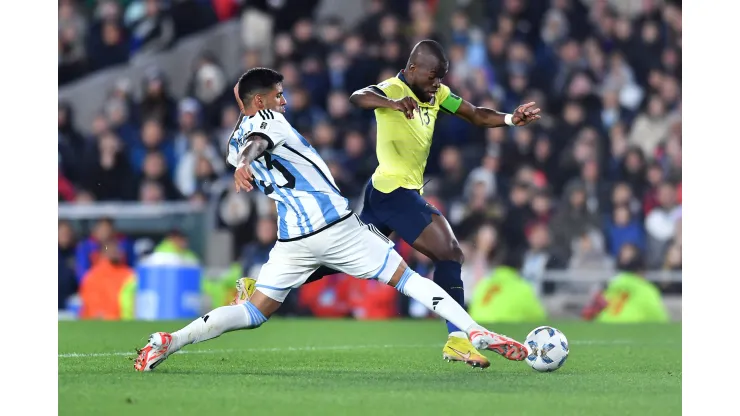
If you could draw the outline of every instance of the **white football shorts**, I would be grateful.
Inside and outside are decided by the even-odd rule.
[[[270,253],[268,262],[261,268],[255,288],[276,301],[283,302],[290,290],[302,286],[313,272],[323,265],[360,279],[376,279],[384,283],[388,283],[402,261],[401,256],[393,249],[394,243],[377,230],[374,226],[364,224],[355,213],[312,235],[290,241],[278,241]]]

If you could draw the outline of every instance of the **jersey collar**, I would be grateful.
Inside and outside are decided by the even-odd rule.
[[[404,74],[405,70],[401,69],[397,75],[397,79],[398,78],[402,81],[408,86],[409,85],[408,82],[407,82]]]

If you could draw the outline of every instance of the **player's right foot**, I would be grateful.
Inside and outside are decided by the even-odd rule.
[[[172,335],[164,332],[158,332],[151,335],[147,344],[144,348],[137,350],[138,355],[135,361],[134,368],[138,371],[151,371],[169,356],[168,355],[171,353],[170,349],[172,342]]]
[[[443,348],[443,358],[448,361],[460,361],[476,368],[486,368],[490,366],[490,362],[486,357],[476,350],[472,344],[468,339],[452,336],[451,335]]]
[[[236,280],[236,294],[234,299],[230,305],[239,305],[244,303],[250,299],[256,288],[256,280],[248,277],[243,277]]]
[[[488,349],[510,360],[521,361],[527,357],[528,353],[526,347],[512,338],[489,331],[482,328],[472,330],[469,334],[470,340],[473,346],[478,349]]]

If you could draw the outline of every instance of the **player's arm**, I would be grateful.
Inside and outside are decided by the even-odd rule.
[[[503,113],[496,110],[484,107],[478,107],[465,100],[451,93],[443,102],[440,107],[446,112],[451,113],[479,127],[492,128],[504,126],[522,126],[528,124],[541,118],[539,114],[540,109],[535,107],[535,103],[533,102],[521,105],[511,114]]]
[[[230,141],[228,162],[237,168],[234,175],[237,192],[241,189],[251,191],[253,187],[253,173],[250,168],[251,163],[258,158],[265,152],[270,152],[284,143],[287,138],[286,132],[290,127],[282,114],[278,112],[269,110],[260,110],[253,117],[245,119],[239,127],[234,132]]]
[[[263,154],[270,147],[271,139],[262,133],[251,133],[248,137],[244,147],[237,156],[237,164],[234,176],[237,193],[241,188],[248,192],[253,189],[254,175],[249,167],[252,162]]]
[[[393,98],[395,90],[391,93],[392,90],[384,91],[377,86],[370,86],[356,91],[350,96],[349,101],[354,105],[363,109],[373,110],[379,108],[388,108],[394,110],[403,112],[409,120],[414,118],[414,111],[418,111],[418,103],[412,98],[407,96],[403,97]]]

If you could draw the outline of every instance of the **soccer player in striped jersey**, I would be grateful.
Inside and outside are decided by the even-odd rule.
[[[366,223],[375,225],[384,235],[395,233],[435,263],[434,281],[462,305],[465,300],[461,275],[463,253],[447,221],[438,210],[422,198],[423,176],[430,150],[435,123],[439,112],[455,115],[477,126],[489,128],[508,126],[523,126],[541,118],[534,101],[520,106],[510,115],[492,109],[477,107],[455,95],[441,81],[448,72],[449,62],[440,44],[432,40],[422,40],[413,48],[405,68],[395,76],[380,83],[354,92],[350,98],[351,103],[361,108],[374,110],[377,123],[377,138],[376,151],[379,164],[366,188],[361,219]],[[469,341],[466,332],[448,320],[448,339],[443,348],[443,358],[449,361],[461,361],[473,366],[488,366],[488,361]],[[307,282],[311,282],[337,272],[322,266]]]
[[[434,282],[419,275],[409,268],[393,247],[393,243],[373,226],[364,224],[349,208],[347,199],[340,192],[327,166],[314,149],[287,121],[282,113],[286,104],[282,91],[282,75],[270,69],[254,68],[243,75],[235,88],[236,97],[243,115],[229,141],[228,161],[236,167],[235,184],[238,190],[252,191],[255,187],[276,202],[278,214],[278,240],[257,280],[254,293],[244,303],[216,308],[174,333],[158,332],[150,335],[148,344],[140,350],[134,366],[137,371],[151,371],[170,355],[187,345],[215,338],[226,332],[259,327],[279,308],[290,290],[299,287],[322,265],[362,279],[375,279],[394,287],[400,292],[415,299],[464,331],[472,344],[499,352],[514,360],[523,360],[527,354],[525,346],[510,338],[491,332],[474,322],[461,305]],[[286,343],[295,344],[288,335]]]

